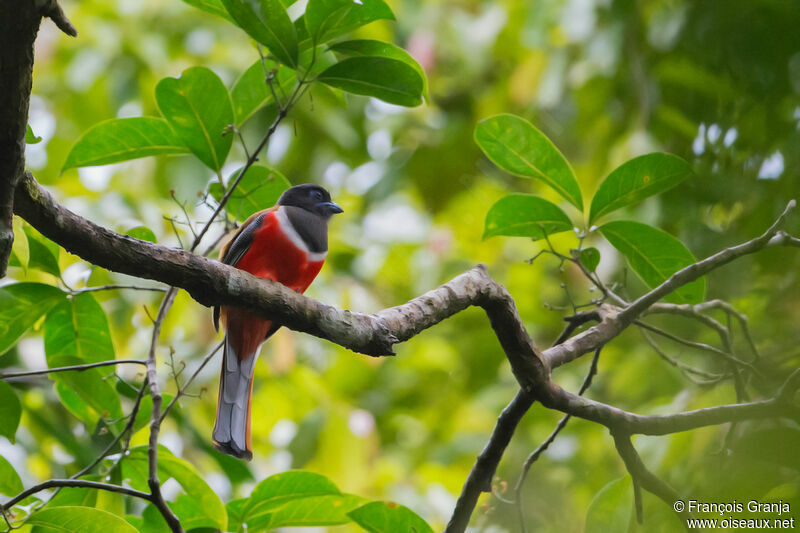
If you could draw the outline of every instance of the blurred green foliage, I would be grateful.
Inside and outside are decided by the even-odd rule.
[[[543,347],[558,335],[571,301],[582,304],[594,297],[580,273],[545,255],[527,264],[546,244],[519,238],[482,238],[487,211],[509,193],[535,193],[571,214],[568,201],[540,181],[517,178],[490,163],[472,137],[480,120],[506,111],[525,118],[550,138],[571,164],[583,198],[591,198],[606,175],[632,157],[661,150],[687,159],[694,175],[670,191],[610,215],[655,225],[681,240],[699,258],[762,233],[800,188],[800,4],[792,0],[747,1],[521,0],[391,0],[397,21],[382,20],[355,30],[352,38],[390,41],[408,51],[427,72],[429,94],[424,105],[409,110],[316,85],[279,128],[262,159],[292,183],[315,182],[326,186],[346,213],[333,221],[329,259],[308,296],[364,313],[405,302],[481,261],[510,291],[533,338]],[[254,462],[245,464],[211,450],[217,371],[210,367],[166,421],[160,442],[176,456],[192,463],[223,502],[243,500],[268,475],[296,467],[328,476],[344,493],[403,503],[441,530],[475,456],[486,442],[496,417],[518,388],[483,313],[471,309],[399,346],[397,358],[374,360],[284,329],[266,344],[256,371],[253,430]],[[61,172],[70,150],[83,133],[105,119],[159,115],[156,82],[198,65],[213,70],[229,89],[260,58],[256,49],[229,21],[178,1],[113,2],[85,0],[62,3],[81,35],[69,40],[46,21],[38,37],[30,125],[42,141],[27,148],[28,168],[69,208],[118,232],[150,227],[159,243],[173,245],[192,236],[182,220],[181,201],[196,221],[211,214],[198,198],[218,176],[194,157],[177,155]],[[706,501],[784,499],[800,510],[797,425],[767,420],[739,425],[728,438],[726,426],[634,441],[646,464],[684,495]],[[527,478],[524,509],[528,525],[539,531],[582,531],[589,512],[599,517],[592,527],[621,513],[618,501],[632,505],[622,463],[605,428],[574,419]],[[800,360],[800,255],[792,249],[771,249],[718,270],[708,278],[706,298],[725,298],[747,315],[762,358],[748,392],[754,398],[771,395]],[[0,452],[26,484],[74,474],[93,459],[113,437],[90,423],[106,413],[70,410],[70,389],[43,378],[12,383],[23,412],[15,443],[0,436]],[[633,329],[604,349],[590,397],[640,413],[669,413],[736,401],[733,385],[698,386],[663,361]],[[182,381],[217,341],[209,311],[181,293],[165,323],[159,355],[166,393],[176,392],[172,372]],[[11,279],[74,286],[140,282],[97,269],[55,248],[29,227],[17,248]],[[116,358],[144,358],[159,294],[134,290],[93,293],[103,310]],[[537,406],[525,417],[498,470],[497,493],[514,484],[526,455],[551,432],[560,415]],[[49,328],[43,303],[28,315],[35,328],[0,359],[0,367],[42,368]],[[584,242],[600,251],[599,276],[622,283],[624,294],[639,295],[645,286],[626,271],[623,259],[594,232]],[[490,532],[519,531],[515,508],[485,494],[472,522]],[[119,383],[106,368],[80,379],[118,387],[126,413],[142,377],[139,366],[118,368]],[[643,531],[674,531],[678,525],[668,507],[645,492]],[[680,317],[653,317],[652,322],[697,342],[718,343],[712,333]],[[664,341],[662,347],[685,363],[713,372],[725,367],[715,357]],[[255,146],[275,114],[269,106],[238,126],[248,146]],[[557,370],[555,380],[577,391],[588,360]],[[231,176],[246,159],[240,144],[234,141],[221,175]],[[578,244],[573,232],[551,236],[552,244],[564,253]],[[749,360],[753,354],[737,329],[736,353]],[[147,444],[147,428],[134,435],[133,446]],[[800,221],[795,213],[785,229],[798,234]],[[97,508],[114,513],[116,503],[97,501]],[[0,487],[19,488],[10,473]],[[233,109],[237,118],[252,111]]]

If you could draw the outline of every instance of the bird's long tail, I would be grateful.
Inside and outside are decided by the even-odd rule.
[[[248,460],[252,459],[250,427],[251,406],[253,379],[254,370],[259,351],[258,346],[251,352],[241,357],[231,341],[231,335],[226,335],[223,353],[223,359],[221,371],[216,420],[212,435],[215,448],[224,453]]]

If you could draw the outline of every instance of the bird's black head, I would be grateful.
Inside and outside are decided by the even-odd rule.
[[[310,184],[302,184],[287,189],[282,195],[278,201],[278,205],[298,207],[310,212],[329,219],[332,215],[343,212],[342,208],[337,204],[331,201],[330,193],[321,186]]]

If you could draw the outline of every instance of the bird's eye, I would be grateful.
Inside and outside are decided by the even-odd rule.
[[[323,195],[321,191],[317,190],[313,190],[312,193],[312,197],[316,200],[320,200],[320,202],[323,198]]]

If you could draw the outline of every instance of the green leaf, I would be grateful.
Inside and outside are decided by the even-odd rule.
[[[633,497],[631,481],[628,476],[609,483],[598,492],[590,504],[586,518],[585,533],[605,533],[615,531],[627,531],[631,517]]]
[[[248,533],[254,533],[260,531],[272,531],[276,528],[306,526],[328,526],[345,524],[351,521],[349,513],[364,503],[364,499],[358,496],[346,494],[307,497],[286,502],[278,508],[269,510],[261,509],[246,516],[245,521]]]
[[[390,43],[374,40],[352,40],[334,44],[329,48],[333,51],[347,56],[357,56],[384,57],[397,60],[402,62],[413,68],[423,80],[423,94],[427,100],[428,95],[427,78],[423,69],[411,55],[403,49]]]
[[[121,518],[109,512],[89,507],[69,506],[63,506],[42,509],[33,514],[25,523],[42,527],[44,532],[97,533],[139,533],[134,527]]]
[[[600,251],[593,247],[589,247],[582,250],[580,254],[580,261],[583,266],[590,272],[594,272],[599,264],[600,258]]]
[[[548,235],[571,230],[573,226],[567,215],[555,204],[534,195],[518,194],[512,194],[500,199],[490,209],[486,216],[483,239],[495,236],[520,236],[541,239]]]
[[[280,527],[337,525],[349,522],[348,513],[363,503],[363,499],[357,496],[342,494],[335,485],[324,476],[309,472],[291,471],[272,476],[259,483],[252,493],[247,504],[238,506],[234,511],[238,512],[237,520],[247,524],[247,532],[265,531]]]
[[[28,267],[44,271],[56,277],[60,277],[61,273],[58,260],[60,250],[59,246],[42,235],[35,229],[31,226],[26,224],[23,229],[28,242],[29,258]]]
[[[164,119],[152,117],[135,117],[133,118],[113,119],[98,123],[84,133],[72,147],[62,168],[62,172],[71,168],[110,164],[149,156],[186,153],[189,151],[182,141]]]
[[[95,428],[101,415],[89,406],[76,392],[63,382],[56,382],[55,387],[56,393],[62,405],[74,416],[85,424],[89,428]]]
[[[236,125],[241,125],[261,108],[273,102],[273,94],[266,80],[267,75],[260,60],[258,60],[246,70],[233,86],[231,93]],[[295,84],[297,77],[295,71],[289,68],[279,65],[273,79],[274,89],[279,98],[284,94],[288,94]]]
[[[249,502],[249,498],[242,498],[230,501],[226,504],[226,508],[228,519],[228,529],[231,531],[240,531],[242,528],[242,521],[243,511]]]
[[[59,302],[65,298],[64,293],[55,287],[48,285],[36,283],[18,283],[0,287],[0,355],[8,351],[30,327]]]
[[[14,266],[18,266],[24,269],[28,268],[30,257],[30,250],[27,236],[24,230],[25,225],[20,217],[16,216],[13,219],[13,224],[14,240],[12,248],[12,258],[15,261],[9,260],[9,265]]]
[[[590,224],[598,218],[620,208],[637,203],[648,197],[661,193],[674,187],[691,175],[690,165],[680,157],[671,154],[661,153],[653,153],[635,158],[623,164],[609,174],[597,191],[592,201],[589,220]]]
[[[186,3],[192,6],[209,13],[222,17],[231,22],[233,22],[233,20],[225,8],[221,0],[182,0]]]
[[[132,228],[125,232],[125,234],[134,238],[152,243],[156,243],[157,239],[155,233],[149,228],[145,226],[137,226]]]
[[[696,262],[695,258],[685,245],[668,233],[645,224],[629,221],[615,221],[603,225],[599,229],[609,242],[626,257],[631,267],[649,288],[653,288],[659,285],[680,269]],[[696,304],[705,300],[706,282],[704,277],[682,287],[665,297],[667,302]]]
[[[84,507],[95,507],[97,500],[98,490],[79,487],[62,487],[47,504],[48,507],[79,506]],[[80,479],[90,479],[98,481],[100,479],[91,479],[98,476],[85,476]]]
[[[105,312],[91,293],[85,292],[64,300],[47,315],[44,326],[44,337],[45,351],[49,362],[51,357],[63,355],[75,356],[79,360],[78,364],[99,362],[116,359],[111,339],[108,323]]]
[[[389,103],[409,107],[416,106],[422,104],[423,77],[413,68],[404,62],[399,60],[382,57],[349,57],[325,69],[317,78],[321,82],[354,94],[375,97]]]
[[[13,444],[15,441],[15,434],[19,424],[21,416],[21,404],[16,394],[11,386],[4,381],[0,381],[0,435],[7,437]]]
[[[475,128],[474,137],[477,144],[493,163],[507,172],[518,176],[541,179],[579,209],[583,210],[583,202],[579,185],[573,171],[565,158],[552,142],[539,130],[529,122],[515,115],[501,114],[480,121]]]
[[[14,496],[22,492],[24,489],[21,479],[13,467],[4,457],[0,456],[0,493],[10,497]],[[0,432],[4,426],[5,428],[5,423],[0,421]],[[2,413],[4,404],[0,404],[0,413]],[[0,414],[0,420],[2,420],[2,414]]]
[[[291,186],[286,177],[274,169],[262,166],[251,166],[232,195],[227,205],[227,210],[239,220],[243,221],[256,212],[275,205],[283,192]],[[214,182],[209,188],[211,194],[218,202],[225,195],[220,183]],[[232,183],[242,170],[238,169],[229,179],[229,183]]]
[[[394,20],[394,15],[388,5],[381,0],[361,0],[357,2],[353,0],[309,0],[305,14],[306,26],[314,44],[327,42],[331,39],[374,21],[381,19]]]
[[[205,164],[212,169],[218,171],[224,163],[234,138],[231,134],[223,135],[228,125],[234,122],[233,111],[228,91],[219,77],[210,69],[203,67],[191,67],[183,72],[179,78],[164,78],[157,84],[155,93],[159,108],[184,145]]]
[[[298,55],[297,34],[294,26],[285,8],[279,0],[222,0],[225,7],[236,23],[240,27],[254,39],[267,47],[272,54],[285,65],[296,68],[298,64]]]
[[[88,413],[80,404],[76,404],[73,398],[67,395],[70,400],[66,407],[82,420],[91,426],[98,417],[108,420],[116,420],[114,424],[106,424],[116,433],[121,430],[124,424],[121,420],[123,413],[119,397],[114,388],[105,378],[111,371],[105,374],[99,369],[95,368],[76,372],[63,372],[51,374],[50,378],[58,384],[66,387],[76,395],[92,410]],[[51,368],[65,366],[84,364],[86,361],[72,355],[53,355],[46,350],[48,364]]]
[[[29,123],[26,128],[25,140],[26,144],[37,144],[42,141],[41,137],[35,135]]]
[[[223,503],[193,466],[186,461],[175,456],[165,448],[159,445],[158,454],[159,479],[162,483],[171,478],[175,479],[184,489],[186,496],[168,504],[180,519],[186,529],[205,527],[226,530],[227,514]],[[123,479],[128,479],[132,487],[144,491],[148,490],[147,482],[148,466],[147,445],[131,448],[129,456],[123,460]]]
[[[391,502],[371,502],[349,513],[350,518],[370,533],[391,533],[398,532],[433,533],[433,529],[419,516],[407,507]]]
[[[252,492],[247,506],[244,510],[243,515],[248,515],[255,511],[265,509],[273,509],[279,507],[285,502],[306,497],[326,495],[337,495],[342,494],[336,485],[323,475],[304,471],[289,471],[270,476],[259,483]]]

